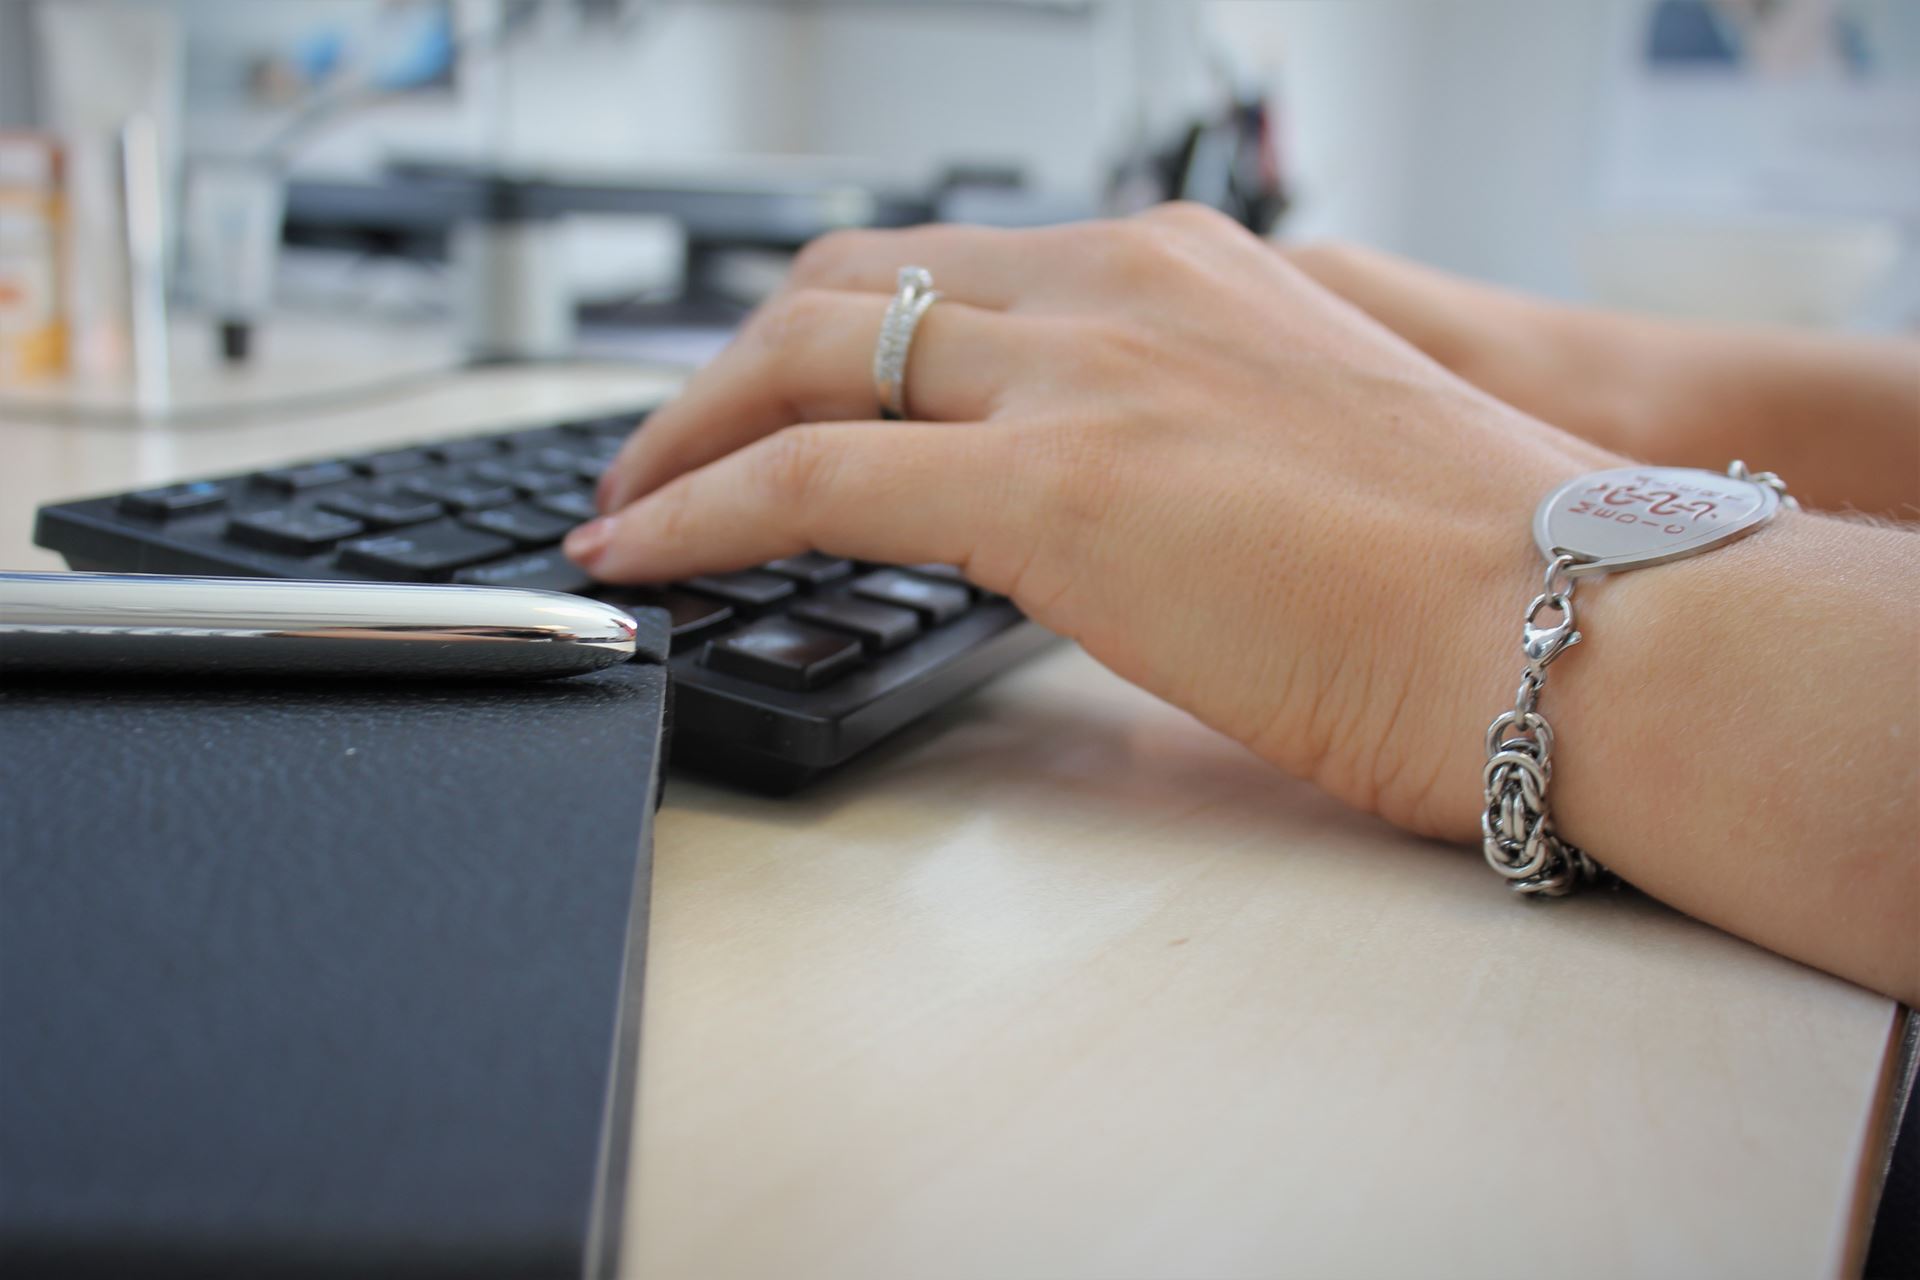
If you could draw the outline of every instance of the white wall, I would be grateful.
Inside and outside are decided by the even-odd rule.
[[[1144,120],[1161,136],[1212,93],[1196,41],[1203,30],[1229,52],[1242,73],[1273,80],[1284,106],[1291,167],[1302,199],[1294,221],[1302,233],[1356,237],[1497,277],[1565,291],[1564,214],[1586,201],[1586,151],[1568,142],[1590,132],[1603,43],[1594,37],[1609,0],[1313,0],[1188,4],[1160,0],[1027,10],[1001,5],[789,5],[686,1],[641,5],[642,21],[625,37],[580,32],[563,8],[479,76],[461,102],[389,104],[319,136],[304,157],[311,168],[371,171],[389,150],[442,149],[488,155],[510,164],[677,167],[692,161],[777,154],[845,157],[881,173],[919,180],[955,159],[1016,163],[1042,185],[1091,193]],[[237,6],[216,37],[233,47],[295,29],[317,0]],[[203,136],[232,126],[202,112]]]
[[[1392,6],[1401,19],[1400,43],[1391,43],[1407,81],[1357,127],[1343,127],[1339,86],[1301,107],[1316,112],[1304,125],[1333,153],[1381,149],[1402,170],[1399,187],[1380,194],[1401,225],[1392,230],[1393,247],[1452,270],[1561,295],[1578,294],[1577,249],[1596,204],[1604,87],[1610,62],[1608,0],[1453,0]],[[1385,39],[1341,41],[1361,60]]]
[[[805,17],[806,73],[795,102],[808,150],[873,157],[893,171],[930,175],[946,162],[963,160],[1015,162],[1044,185],[1080,190],[1097,190],[1125,119],[1125,94],[1116,72],[1120,12],[1109,7],[1070,12],[946,6],[921,8],[828,8]]]
[[[584,31],[559,21],[514,47],[498,79],[506,100],[497,153],[510,164],[667,166],[743,153],[780,153],[804,149],[807,137],[791,104],[803,89],[805,66],[800,53],[803,15],[776,7],[710,4],[653,5],[640,24],[626,33]]]
[[[502,145],[509,160],[553,159],[675,166],[687,161],[772,154],[836,158],[865,170],[919,181],[954,160],[1013,161],[1049,184],[1089,189],[1100,180],[1123,91],[1108,70],[1117,10],[1105,5],[1075,10],[959,5],[816,6],[683,1],[642,6],[643,21],[626,41],[581,42],[558,33],[524,42],[505,63],[503,76],[511,106]]]
[[[1147,0],[1139,6],[1101,5],[1076,18],[958,10],[826,9],[807,19],[807,71],[796,78],[806,144],[816,150],[870,155],[901,171],[954,155],[1015,158],[1044,184],[1092,188],[1132,131],[1135,103],[1143,101],[1160,129],[1210,95],[1193,28],[1226,51],[1243,76],[1267,82],[1282,102],[1289,167],[1300,197],[1288,233],[1361,239],[1483,277],[1562,295],[1579,293],[1576,247],[1595,198],[1595,161],[1614,0],[1215,0],[1202,6]]]
[[[1214,95],[1200,43],[1211,40],[1244,78],[1267,82],[1282,105],[1288,162],[1298,199],[1287,233],[1360,239],[1477,276],[1566,297],[1587,292],[1579,267],[1583,240],[1608,210],[1606,180],[1619,166],[1618,95],[1639,0],[1106,0],[1079,6],[878,3],[783,4],[767,0],[628,0],[641,20],[623,33],[580,29],[570,6],[553,3],[540,28],[474,77],[459,101],[383,106],[321,137],[306,159],[322,168],[372,170],[389,151],[451,150],[517,164],[677,170],[731,160],[743,172],[764,171],[765,157],[837,157],[852,172],[919,181],[954,160],[1016,163],[1041,185],[1091,194],[1144,120],[1159,135]],[[332,0],[248,0],[217,5],[230,38]],[[471,17],[493,0],[459,0]],[[214,0],[183,0],[195,12],[215,10]]]

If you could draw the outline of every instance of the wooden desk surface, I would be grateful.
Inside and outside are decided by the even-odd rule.
[[[800,797],[756,799],[676,776],[659,820],[636,1168],[625,1270],[646,1277],[1621,1275],[1827,1276],[1857,1264],[1859,1175],[1875,1136],[1894,1005],[1622,892],[1541,905],[1513,901],[1468,851],[1419,842],[1341,808],[1064,648],[1022,669]],[[645,372],[581,369],[463,374],[384,401],[275,423],[148,429],[0,420],[0,567],[56,567],[27,540],[38,502],[630,402],[664,385]]]

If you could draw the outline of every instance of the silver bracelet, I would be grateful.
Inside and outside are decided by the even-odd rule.
[[[1757,530],[1784,506],[1798,506],[1772,472],[1753,473],[1736,460],[1724,476],[1706,470],[1662,467],[1625,468],[1585,474],[1552,491],[1536,509],[1534,540],[1548,562],[1543,589],[1526,608],[1522,636],[1525,665],[1512,709],[1499,714],[1486,730],[1485,810],[1481,821],[1486,862],[1520,894],[1558,897],[1589,883],[1615,881],[1591,855],[1556,834],[1548,804],[1554,734],[1538,707],[1549,664],[1583,638],[1577,629],[1573,593],[1577,578],[1639,568],[1701,554]],[[1557,615],[1543,624],[1541,614]]]

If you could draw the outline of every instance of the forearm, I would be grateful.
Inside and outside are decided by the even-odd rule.
[[[1734,457],[1788,478],[1803,501],[1817,509],[1849,509],[1907,519],[1920,518],[1920,342],[1703,325],[1558,303],[1473,282],[1355,245],[1322,244],[1286,247],[1285,256],[1319,283],[1376,319],[1441,365],[1512,406],[1614,452],[1657,463],[1722,468]]]
[[[1650,461],[1719,469],[1735,457],[1787,478],[1804,504],[1823,510],[1852,510],[1904,519],[1920,517],[1920,344],[1908,339],[1841,337],[1785,331],[1724,329],[1592,312],[1568,311],[1561,322],[1585,329],[1580,348],[1598,354],[1608,372],[1631,395],[1611,401],[1623,416],[1610,447]]]
[[[1578,604],[1585,641],[1553,666],[1542,707],[1556,731],[1553,807],[1562,831],[1644,891],[1752,941],[1913,1003],[1920,1002],[1920,559],[1920,539],[1909,533],[1790,513],[1743,541],[1700,557],[1580,584]]]

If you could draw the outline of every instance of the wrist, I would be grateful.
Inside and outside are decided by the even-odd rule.
[[[1455,841],[1478,842],[1484,803],[1485,729],[1496,714],[1512,706],[1525,664],[1521,643],[1523,619],[1530,601],[1540,592],[1545,564],[1531,537],[1532,518],[1540,501],[1569,479],[1590,471],[1625,465],[1625,460],[1572,437],[1542,431],[1537,423],[1527,422],[1523,447],[1508,449],[1497,470],[1496,482],[1460,504],[1459,519],[1442,546],[1436,539],[1426,635],[1416,662],[1421,739],[1431,745],[1422,788],[1398,798],[1383,796],[1382,815],[1421,833]]]
[[[1659,787],[1685,786],[1682,774],[1703,768],[1694,735],[1650,728],[1654,723],[1710,724],[1710,711],[1684,715],[1660,701],[1688,697],[1701,681],[1697,668],[1675,657],[1693,651],[1714,655],[1719,674],[1746,658],[1743,628],[1751,622],[1753,557],[1739,554],[1743,534],[1779,536],[1781,507],[1722,503],[1720,530],[1692,528],[1679,513],[1666,515],[1667,527],[1648,533],[1655,497],[1679,503],[1675,493],[1620,498],[1644,513],[1614,506],[1618,484],[1596,500],[1590,475],[1569,484],[1542,506],[1536,551],[1549,558],[1547,539],[1572,550],[1544,573],[1535,606],[1525,615],[1525,665],[1512,707],[1489,731],[1503,742],[1484,800],[1510,806],[1525,798],[1526,815],[1507,809],[1506,834],[1487,855],[1515,876],[1531,877],[1546,856],[1550,868],[1582,863],[1579,850],[1610,829],[1604,822],[1585,835],[1589,816],[1610,817],[1604,798],[1654,794]],[[1642,492],[1668,488],[1687,494],[1691,475],[1708,481],[1708,491],[1739,482],[1651,467]],[[1564,777],[1570,754],[1562,745],[1569,729],[1584,748],[1571,751],[1585,786],[1556,783],[1541,803],[1551,778]],[[1565,846],[1534,830],[1543,815]],[[1631,466],[1614,473],[1613,479],[1642,476],[1643,468]],[[1774,497],[1756,483],[1750,490],[1772,505]],[[1487,769],[1494,769],[1494,739],[1489,736]],[[1550,869],[1544,878],[1551,893],[1559,875]],[[1593,652],[1597,633],[1606,652]]]
[[[1584,643],[1552,668],[1539,708],[1554,730],[1550,811],[1557,832],[1643,892],[1760,944],[1906,999],[1920,991],[1920,960],[1912,946],[1912,921],[1920,915],[1920,869],[1910,836],[1920,817],[1920,777],[1909,745],[1920,735],[1920,702],[1898,689],[1920,629],[1909,534],[1858,527],[1790,510],[1738,541],[1688,559],[1581,581],[1576,600]]]
[[[1583,580],[1576,597],[1584,643],[1557,666],[1542,708],[1557,732],[1553,810],[1559,830],[1635,883],[1654,891],[1676,850],[1708,837],[1721,819],[1713,811],[1731,794],[1724,765],[1734,756],[1747,754],[1779,723],[1768,708],[1787,710],[1780,679],[1782,631],[1815,633],[1824,621],[1809,589],[1820,574],[1822,521],[1785,509],[1750,536],[1687,559]],[[1741,721],[1749,726],[1735,740],[1724,736]]]

